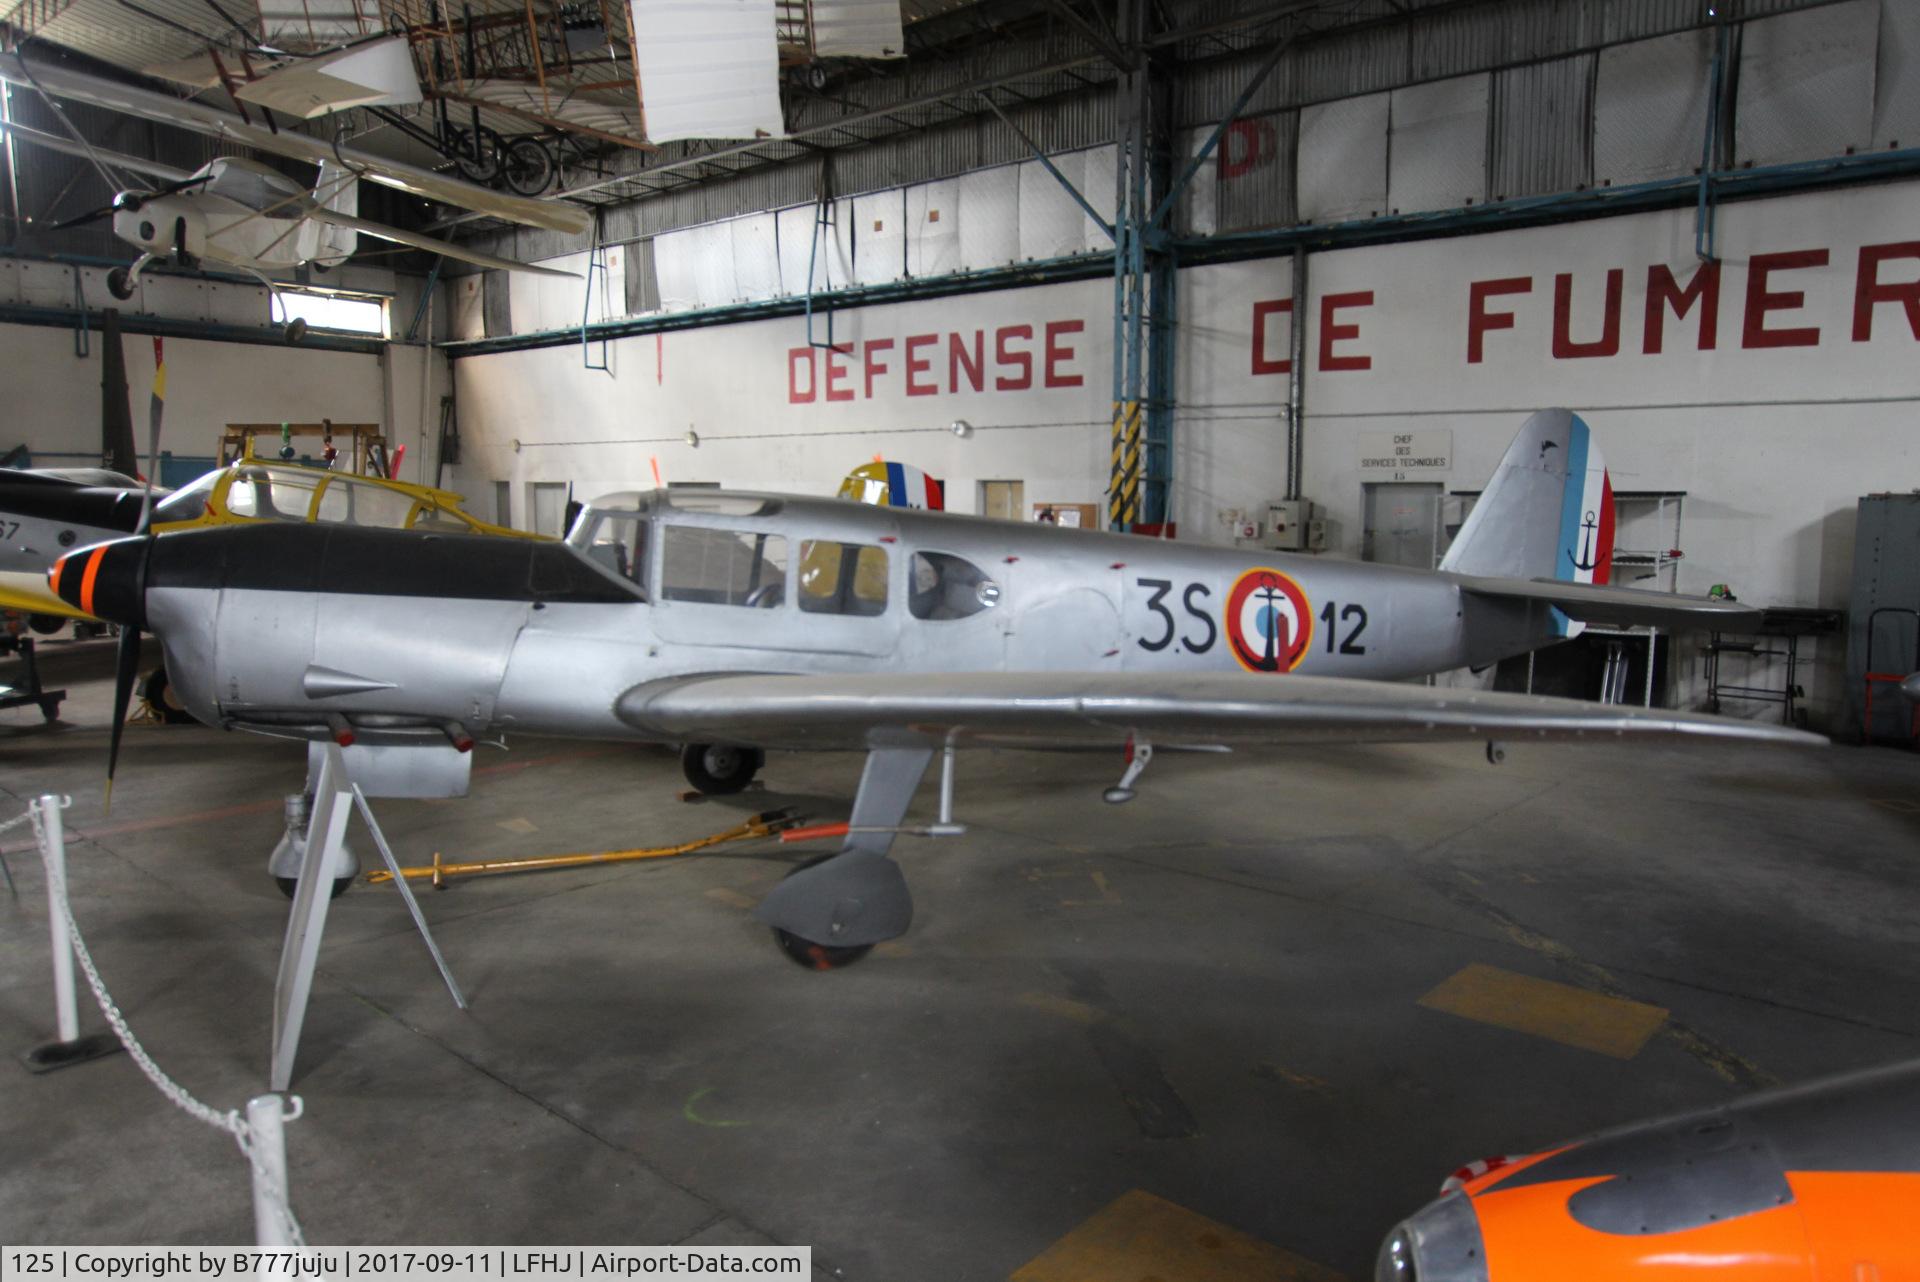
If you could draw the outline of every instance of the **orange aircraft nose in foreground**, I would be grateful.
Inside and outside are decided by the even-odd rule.
[[[1693,1278],[1746,1282],[1920,1282],[1920,1060],[1753,1096],[1723,1107],[1612,1130],[1546,1153],[1476,1163],[1448,1180],[1440,1198],[1396,1227],[1381,1249],[1375,1282],[1627,1282]]]

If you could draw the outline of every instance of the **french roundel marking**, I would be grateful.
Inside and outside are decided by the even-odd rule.
[[[1230,649],[1239,665],[1252,672],[1289,672],[1299,664],[1311,646],[1314,617],[1307,596],[1296,581],[1283,572],[1266,566],[1245,571],[1234,583],[1224,605],[1224,621]]]

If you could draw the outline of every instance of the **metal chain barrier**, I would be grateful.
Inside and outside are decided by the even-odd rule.
[[[304,1234],[284,1195],[284,1156],[255,1151],[255,1133],[239,1109],[220,1112],[195,1098],[161,1069],[133,1033],[124,1016],[110,996],[73,915],[68,893],[63,858],[56,857],[40,807],[55,800],[50,795],[30,804],[26,814],[0,825],[0,832],[30,821],[49,881],[53,902],[58,903],[72,948],[103,1015],[127,1053],[156,1089],[170,1102],[195,1119],[232,1135],[253,1171],[257,1221],[262,1205],[269,1207],[280,1222],[274,1242],[304,1248]],[[303,1113],[303,1102],[295,1095],[279,1120],[292,1121]],[[262,1165],[277,1163],[279,1179],[262,1182]],[[71,805],[71,797],[60,797],[56,805],[63,810]]]

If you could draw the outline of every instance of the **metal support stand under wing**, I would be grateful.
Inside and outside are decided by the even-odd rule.
[[[457,1007],[466,1009],[465,999],[447,966],[359,784],[352,779],[341,747],[327,743],[318,755],[311,817],[276,981],[269,1081],[269,1090],[285,1091],[290,1084],[333,889],[331,870],[343,846],[350,816],[356,804]]]

